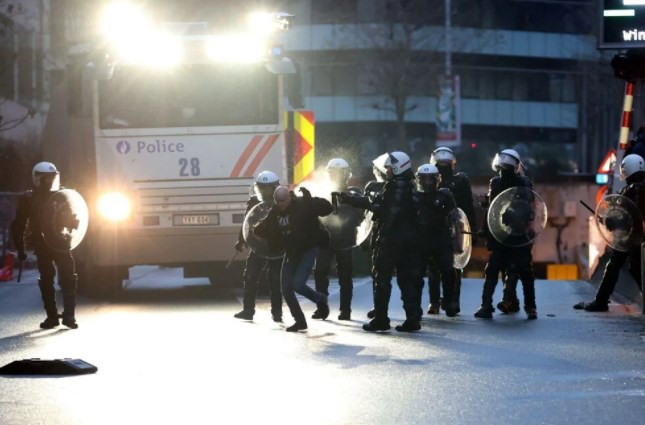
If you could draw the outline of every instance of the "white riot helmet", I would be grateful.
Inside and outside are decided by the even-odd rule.
[[[405,152],[395,151],[397,152],[387,153],[378,157],[377,159],[373,161],[375,167],[377,167],[380,171],[386,175],[388,175],[388,169],[391,169],[392,175],[397,176],[402,174],[411,168],[411,161],[409,156]]]
[[[434,165],[441,164],[448,164],[454,169],[456,162],[456,158],[453,152],[450,148],[446,147],[439,147],[432,152],[430,159],[430,164]]]
[[[418,191],[426,193],[436,191],[439,187],[441,180],[441,176],[438,169],[435,165],[431,164],[422,164],[418,169],[416,173],[416,186]]]
[[[492,169],[497,172],[503,169],[507,169],[512,170],[516,173],[518,173],[520,169],[521,160],[519,154],[515,150],[511,149],[504,149],[494,157],[492,164]]]
[[[645,171],[645,162],[641,156],[636,154],[630,154],[625,157],[622,161],[620,166],[620,170],[621,180],[625,180],[631,176],[636,173]]]
[[[52,191],[58,191],[60,188],[60,175],[54,164],[49,162],[39,162],[32,168],[32,180],[35,188],[46,189]]]
[[[272,202],[273,198],[273,194],[276,188],[280,185],[279,178],[277,174],[271,171],[263,171],[259,173],[255,181],[254,190],[258,198],[262,201],[267,201]]]
[[[373,165],[373,172],[376,179],[380,182],[384,182],[387,177],[387,173],[386,164],[389,159],[387,153],[381,155],[372,161]]]
[[[334,158],[329,161],[326,167],[326,172],[330,180],[340,187],[346,186],[348,182],[352,175],[351,169],[348,162],[341,158]]]

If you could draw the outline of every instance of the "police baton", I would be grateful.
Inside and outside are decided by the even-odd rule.
[[[580,200],[580,203],[594,215],[595,215],[595,213],[594,209],[592,209],[589,205],[584,202],[585,201]]]
[[[338,214],[338,200],[339,192],[332,192],[331,194],[332,200],[333,214]]]
[[[235,252],[228,262],[225,267],[225,270],[228,270],[230,266],[239,253],[239,251],[235,250]]]

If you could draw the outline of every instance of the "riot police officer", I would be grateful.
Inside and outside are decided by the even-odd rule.
[[[609,299],[615,288],[620,270],[625,262],[629,259],[629,270],[640,290],[641,272],[641,250],[639,245],[634,246],[628,253],[612,249],[610,258],[606,266],[602,280],[594,300],[587,302],[581,302],[573,306],[577,309],[582,309],[592,312],[607,312]],[[621,176],[626,182],[626,186],[621,189],[619,193],[633,201],[639,209],[641,217],[645,217],[645,162],[639,154],[629,154],[622,160],[620,168]],[[610,231],[621,223],[612,222],[608,217],[603,223]]]
[[[19,199],[15,219],[11,225],[12,237],[18,252],[18,259],[23,262],[26,258],[25,235],[28,221],[31,233],[31,241],[36,255],[40,277],[38,282],[46,314],[46,318],[39,326],[44,329],[50,329],[59,325],[59,315],[56,302],[54,279],[58,269],[59,281],[63,296],[62,324],[73,329],[79,328],[75,318],[77,279],[74,261],[71,251],[61,252],[53,249],[47,245],[43,236],[43,230],[41,226],[41,219],[45,204],[51,195],[60,189],[60,175],[55,165],[49,162],[39,162],[33,167],[32,174],[33,189],[24,193]]]
[[[271,302],[271,312],[274,322],[282,322],[282,295],[280,287],[280,276],[282,264],[282,258],[272,259],[266,259],[251,251],[247,258],[243,278],[243,310],[233,316],[244,320],[252,320],[255,313],[255,305],[258,282],[264,270],[268,267],[268,279]],[[273,204],[273,195],[276,188],[280,185],[279,178],[273,171],[263,171],[257,175],[254,185],[254,193],[247,202],[246,215],[255,206],[261,202],[268,202]],[[242,252],[247,247],[241,229],[235,247],[238,252]]]
[[[355,245],[357,228],[363,220],[363,214],[359,211],[348,207],[337,209],[334,214],[323,219],[331,235],[331,244],[327,247],[320,248],[317,254],[314,273],[316,291],[329,295],[329,273],[333,259],[335,259],[340,289],[340,309],[339,320],[351,320],[351,304],[353,291],[352,268],[353,257],[351,248]],[[330,182],[332,183],[334,192],[350,192],[360,194],[360,189],[347,186],[352,174],[348,162],[341,158],[334,158],[329,161],[326,168],[326,173]],[[322,319],[322,314],[317,309],[311,316],[315,319]]]
[[[513,282],[508,279],[516,274],[522,281],[524,296],[524,308],[528,318],[532,320],[537,319],[537,312],[535,300],[534,277],[532,263],[531,244],[519,247],[508,247],[499,242],[493,237],[488,228],[488,224],[485,220],[483,233],[487,238],[487,247],[491,253],[485,269],[485,278],[482,296],[482,304],[479,310],[475,313],[475,317],[482,318],[491,318],[494,311],[492,299],[500,272],[506,271],[506,280],[504,290],[503,301],[497,306],[505,313],[509,312],[513,303],[518,302]],[[509,188],[516,187],[532,188],[532,184],[527,177],[520,175],[521,160],[519,155],[515,150],[505,149],[496,155],[491,166],[500,174],[490,180],[489,190],[486,201],[488,206],[500,193]]]
[[[374,243],[372,255],[373,271],[375,282],[375,316],[370,322],[363,325],[365,331],[385,331],[390,329],[390,320],[388,316],[388,309],[391,292],[391,280],[395,270],[397,274],[397,281],[401,290],[406,319],[402,325],[395,326],[397,331],[411,332],[419,330],[422,313],[421,305],[420,266],[420,257],[417,234],[417,209],[414,197],[414,175],[411,169],[411,161],[408,155],[402,152],[392,152],[380,156],[373,163],[387,177],[380,196],[371,199],[364,196],[342,194],[340,201],[361,208],[369,209],[373,212],[375,221],[374,231]]]
[[[421,247],[424,261],[428,271],[429,279],[443,282],[443,306],[448,316],[453,318],[457,313],[457,308],[455,296],[456,275],[453,265],[453,251],[451,235],[452,222],[458,214],[456,202],[451,191],[445,188],[440,188],[442,177],[438,168],[431,164],[424,164],[418,168],[416,175],[416,194],[419,212],[419,233],[423,242]],[[431,288],[431,296],[439,297],[438,288]],[[423,287],[423,280],[419,283]]]
[[[476,224],[476,219],[472,191],[470,181],[467,175],[462,172],[456,172],[456,158],[452,150],[446,147],[439,147],[433,151],[430,160],[430,164],[436,166],[440,173],[441,177],[440,188],[446,188],[453,194],[457,207],[464,211],[471,227],[474,228]],[[436,266],[436,262],[431,265],[429,276],[430,304],[428,310],[428,314],[438,314],[440,305],[440,282],[439,277],[440,273]],[[457,313],[460,311],[460,294],[462,273],[460,269],[455,269],[455,287],[453,298]]]

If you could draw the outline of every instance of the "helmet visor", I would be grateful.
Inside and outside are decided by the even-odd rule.
[[[438,189],[440,182],[440,176],[432,174],[418,174],[416,177],[416,181],[417,191],[426,193],[434,191]]]
[[[60,178],[59,173],[47,173],[35,172],[35,186],[43,190],[51,191],[55,192],[60,190]]]

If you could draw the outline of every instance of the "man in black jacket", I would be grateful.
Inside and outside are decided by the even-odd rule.
[[[419,284],[420,268],[420,256],[417,231],[417,209],[414,197],[414,175],[411,169],[411,161],[408,155],[402,152],[392,152],[380,156],[373,163],[388,177],[380,195],[373,199],[367,197],[342,194],[340,201],[359,208],[368,209],[373,212],[375,221],[374,234],[374,243],[372,255],[373,275],[375,280],[374,319],[362,326],[365,331],[385,331],[390,329],[390,320],[388,316],[389,301],[391,293],[391,280],[395,270],[397,274],[397,282],[401,290],[406,319],[402,325],[395,326],[397,331],[412,332],[422,329],[420,323],[423,311],[421,307],[421,294],[422,288]]]
[[[23,262],[26,258],[24,238],[28,220],[30,225],[31,239],[37,259],[40,276],[38,283],[47,317],[39,326],[44,329],[50,329],[59,325],[59,315],[56,303],[54,280],[58,269],[59,282],[63,295],[63,302],[64,310],[62,316],[62,324],[73,329],[79,328],[75,318],[77,278],[73,257],[71,251],[61,252],[51,249],[47,244],[43,236],[41,225],[41,216],[44,205],[52,194],[60,189],[59,173],[53,163],[46,162],[40,162],[32,169],[33,190],[26,192],[19,199],[15,219],[10,227],[14,244],[18,251],[18,259]]]
[[[256,235],[266,239],[271,250],[276,251],[284,250],[285,254],[282,266],[281,284],[283,296],[295,321],[293,325],[287,328],[287,332],[296,332],[307,329],[307,322],[295,294],[297,293],[316,303],[321,319],[326,319],[329,314],[327,295],[316,291],[307,286],[307,280],[312,270],[319,247],[326,247],[329,243],[329,235],[320,222],[319,217],[329,215],[332,211],[332,205],[325,199],[314,197],[304,188],[299,188],[304,196],[298,198],[284,186],[279,186],[274,193],[275,205],[265,219],[259,222],[254,229]]]
[[[282,258],[274,259],[265,259],[251,250],[247,258],[243,278],[243,310],[233,316],[244,320],[253,320],[255,312],[255,305],[258,281],[264,269],[268,267],[268,278],[271,301],[271,314],[275,322],[282,322],[282,296],[280,286],[280,276],[282,264]],[[254,186],[255,195],[251,196],[247,202],[246,215],[254,207],[261,202],[269,202],[273,204],[273,193],[279,185],[279,177],[271,171],[263,171],[257,176]],[[235,247],[238,252],[242,252],[246,246],[241,229]]]
[[[485,269],[485,278],[480,309],[475,313],[475,317],[482,318],[492,318],[492,314],[495,310],[492,304],[492,299],[498,280],[500,272],[506,271],[503,301],[497,306],[505,313],[513,311],[512,306],[517,304],[519,310],[515,286],[516,280],[510,281],[516,274],[522,281],[524,296],[524,307],[528,318],[532,320],[537,319],[537,313],[535,300],[534,277],[532,263],[531,244],[519,247],[508,247],[496,240],[489,231],[487,221],[484,221],[484,228],[483,233],[487,238],[487,247],[491,253]],[[487,207],[503,191],[512,187],[523,187],[529,190],[533,189],[529,179],[519,174],[521,161],[518,153],[511,149],[505,149],[498,154],[493,161],[493,168],[500,174],[491,179],[487,199]]]
[[[630,251],[624,252],[612,249],[610,258],[606,266],[602,281],[597,292],[595,299],[590,302],[581,302],[573,306],[577,309],[582,309],[592,312],[608,312],[609,299],[615,288],[620,270],[625,262],[629,259],[629,270],[640,290],[641,288],[641,251],[640,244],[633,247]],[[641,217],[645,217],[645,161],[639,154],[630,154],[623,159],[620,168],[622,178],[626,180],[627,185],[618,193],[633,201],[639,209]],[[621,223],[607,219],[604,225],[610,230],[618,227]]]
[[[456,162],[456,157],[450,148],[444,147],[439,147],[433,151],[430,160],[430,164],[436,166],[441,176],[440,188],[448,189],[454,197],[457,207],[461,209],[465,214],[469,222],[471,228],[476,228],[476,222],[475,211],[472,192],[470,181],[468,177],[464,172],[455,172]],[[438,263],[435,262],[430,265],[429,274],[430,306],[428,308],[428,314],[438,314],[440,309],[440,272],[437,268]],[[455,282],[453,300],[457,313],[460,311],[460,294],[462,274],[461,270],[455,269]],[[473,239],[473,245],[477,241]]]

